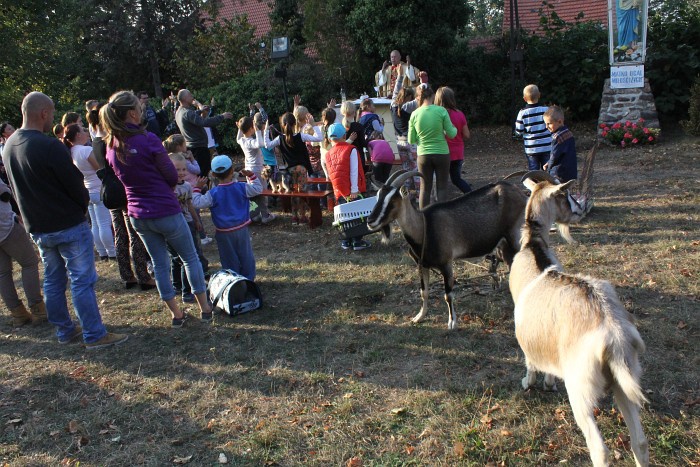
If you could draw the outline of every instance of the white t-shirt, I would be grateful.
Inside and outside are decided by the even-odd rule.
[[[95,170],[88,160],[88,158],[92,152],[92,147],[88,146],[76,146],[71,147],[71,156],[75,165],[82,173],[84,177],[84,184],[90,193],[99,193],[102,185],[101,181],[97,176]]]

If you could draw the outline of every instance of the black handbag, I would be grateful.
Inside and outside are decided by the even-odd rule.
[[[101,199],[104,205],[109,209],[125,209],[127,205],[127,200],[125,188],[112,169],[110,165],[105,165],[105,167],[96,171],[96,174],[102,182],[101,193]]]

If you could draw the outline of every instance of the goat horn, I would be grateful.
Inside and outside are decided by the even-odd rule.
[[[390,176],[384,183],[387,186],[391,186],[392,182],[400,175],[407,172],[407,170],[405,169],[400,169],[398,170],[392,174]]]
[[[522,183],[525,179],[530,179],[537,183],[544,181],[547,181],[557,186],[559,183],[554,177],[547,172],[539,170],[534,171],[528,171],[521,179]]]
[[[398,188],[399,187],[407,180],[414,176],[419,176],[423,178],[424,178],[422,174],[419,171],[415,170],[414,171],[408,172],[403,173],[399,176],[392,182],[391,186]]]
[[[520,177],[528,173],[527,169],[522,171],[520,171],[514,172],[504,177],[503,180],[507,180],[511,178]]]

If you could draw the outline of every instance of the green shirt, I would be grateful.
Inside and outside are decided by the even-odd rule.
[[[411,144],[417,144],[417,155],[436,154],[449,154],[449,148],[445,137],[453,138],[457,135],[457,130],[451,122],[449,115],[446,109],[440,106],[434,105],[429,105],[420,107],[412,113],[409,122],[409,126],[408,139]]]

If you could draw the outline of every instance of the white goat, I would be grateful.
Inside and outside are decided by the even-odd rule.
[[[640,422],[640,408],[646,400],[639,383],[641,370],[638,357],[646,348],[639,333],[610,283],[585,276],[566,274],[549,246],[549,228],[554,220],[563,228],[583,217],[583,211],[567,190],[572,181],[561,185],[554,184],[546,174],[536,172],[525,176],[523,182],[532,192],[527,204],[520,251],[516,254],[511,269],[509,283],[515,306],[514,320],[517,340],[525,355],[527,371],[521,385],[526,389],[536,382],[536,371],[545,372],[545,388],[556,389],[554,377],[563,378],[575,419],[586,439],[593,466],[608,466],[608,452],[594,419],[593,410],[599,399],[611,388],[616,402],[630,432],[632,448],[637,466],[647,466],[649,462],[648,444]]]

